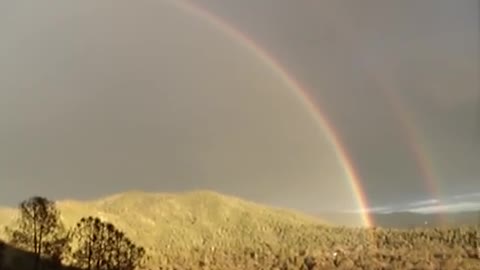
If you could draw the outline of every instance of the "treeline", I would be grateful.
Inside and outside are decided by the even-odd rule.
[[[112,224],[97,217],[91,216],[81,218],[73,228],[66,228],[61,219],[60,212],[57,208],[55,202],[43,197],[35,196],[23,201],[19,205],[19,215],[12,225],[6,228],[7,244],[17,249],[29,252],[33,255],[32,269],[38,270],[42,269],[42,261],[47,260],[54,265],[60,266],[64,264],[82,269],[95,270],[132,270],[142,267],[146,256],[144,248],[139,246],[132,241],[121,231]]]

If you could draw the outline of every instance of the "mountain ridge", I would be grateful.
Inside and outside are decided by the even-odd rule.
[[[212,246],[227,247],[245,247],[262,241],[269,242],[282,242],[286,236],[290,237],[290,232],[305,227],[314,228],[327,226],[321,219],[294,211],[271,207],[241,199],[237,197],[206,190],[178,193],[158,193],[139,191],[131,191],[109,195],[105,197],[87,201],[69,200],[58,201],[57,206],[61,213],[61,218],[67,227],[71,227],[81,218],[87,216],[95,216],[112,223],[118,228],[123,231],[134,241],[150,250],[161,250],[172,248],[179,250],[186,250],[192,247],[205,245],[205,241],[210,241]],[[8,225],[12,222],[17,210],[10,208],[0,208],[0,227]]]

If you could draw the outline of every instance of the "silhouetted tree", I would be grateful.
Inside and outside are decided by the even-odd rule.
[[[73,238],[75,239],[78,246],[72,255],[75,265],[84,268],[89,269],[99,269],[99,267],[102,262],[103,250],[105,249],[101,246],[104,242],[104,240],[100,238],[103,236],[103,224],[99,218],[87,217],[89,218],[83,218],[77,223],[75,228],[73,232]]]
[[[70,254],[71,250],[71,233],[62,231],[54,236],[52,240],[45,243],[44,249],[46,254],[48,254],[49,258],[52,262],[56,262],[57,264],[61,264],[65,258],[65,255]]]
[[[107,270],[132,270],[140,267],[146,252],[142,247],[138,247],[111,223],[102,221],[98,218],[90,216],[82,219],[78,222],[72,235],[78,244],[77,248],[73,253],[73,258],[76,266],[90,270],[92,269],[99,270],[103,269]]]
[[[13,246],[33,253],[35,261],[34,266],[35,270],[39,268],[39,263],[41,258],[45,258],[52,259],[60,263],[64,253],[68,250],[69,244],[69,238],[66,233],[65,229],[60,219],[60,214],[54,202],[43,197],[35,196],[23,201],[19,205],[20,214],[12,227],[7,227],[6,230],[10,242]]]
[[[126,237],[124,233],[116,229],[111,224],[107,224],[107,229],[109,233],[108,242],[109,240],[109,249],[110,253],[109,262],[110,269],[125,270],[130,269],[134,269],[141,266],[141,262],[145,255],[145,251],[144,248],[136,246],[131,240]]]

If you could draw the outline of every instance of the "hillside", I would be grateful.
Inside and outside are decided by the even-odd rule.
[[[326,226],[317,219],[294,212],[271,208],[220,194],[206,191],[199,191],[179,194],[159,194],[139,192],[128,192],[93,201],[84,202],[74,201],[62,201],[58,203],[63,219],[67,226],[71,226],[83,216],[94,215],[113,223],[122,230],[135,242],[145,247],[151,259],[148,263],[148,269],[327,269],[480,269],[480,227],[434,228],[420,228],[408,230],[375,228],[371,229]],[[7,224],[14,217],[15,209],[2,209],[0,213],[0,222]]]
[[[186,250],[196,246],[208,246],[238,248],[252,245],[258,241],[275,242],[286,240],[278,238],[285,235],[284,230],[295,230],[302,226],[316,226],[320,224],[320,220],[291,211],[272,208],[246,201],[238,198],[207,191],[198,191],[175,194],[166,194],[139,192],[127,192],[92,201],[61,201],[57,204],[62,214],[62,219],[67,226],[73,226],[81,217],[92,215],[113,223],[136,242],[150,250]],[[2,209],[0,213],[0,226],[8,224],[12,221],[14,209]]]

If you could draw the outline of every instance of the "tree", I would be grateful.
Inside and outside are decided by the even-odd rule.
[[[64,253],[68,250],[69,244],[69,238],[66,233],[65,228],[60,220],[60,213],[56,207],[55,202],[39,196],[35,196],[21,202],[19,206],[20,215],[15,222],[13,227],[7,227],[6,232],[10,239],[9,243],[15,247],[34,253],[34,268],[38,270],[40,258],[48,258],[60,263]]]
[[[99,238],[103,236],[103,224],[100,219],[91,217],[87,218],[83,218],[77,223],[75,228],[73,232],[73,238],[75,239],[78,246],[72,255],[75,265],[89,270],[92,269],[100,269],[100,265],[102,264],[103,250],[104,248],[101,246],[104,240]]]
[[[114,228],[113,225],[109,224],[110,225],[107,229],[109,232],[109,236],[108,241],[110,241],[110,261],[109,259],[111,269],[124,270],[130,269],[134,269],[141,266],[141,262],[145,255],[145,251],[144,248],[136,246],[131,240],[126,237],[124,233]]]
[[[73,233],[73,237],[78,245],[76,249],[73,253],[73,258],[76,266],[90,270],[132,270],[140,267],[145,255],[145,251],[142,247],[138,247],[119,230],[112,224],[107,222],[102,221],[98,218],[90,216],[82,219],[77,223]]]

